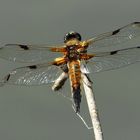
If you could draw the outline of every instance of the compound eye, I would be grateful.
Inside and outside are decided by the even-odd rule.
[[[70,40],[72,39],[76,39],[80,41],[81,41],[81,35],[79,33],[72,31],[68,33],[67,33],[64,38],[64,43],[65,43]]]

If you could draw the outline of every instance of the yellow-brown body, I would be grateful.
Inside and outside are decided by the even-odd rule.
[[[80,64],[81,60],[87,60],[93,57],[94,57],[94,55],[88,54],[86,52],[87,46],[88,48],[88,43],[86,41],[82,42],[76,39],[70,39],[70,40],[66,42],[66,47],[60,48],[52,48],[51,51],[56,52],[62,52],[63,54],[63,56],[55,59],[54,62],[52,62],[53,65],[62,66],[63,68],[63,65],[67,65],[68,71],[65,72],[69,74],[68,75],[70,80],[72,93],[72,96],[76,110],[76,112],[78,112],[80,111],[81,93],[80,84],[81,86],[81,71]],[[59,90],[63,85],[65,83],[64,82],[60,82],[58,86],[55,89]],[[63,84],[62,84],[60,83],[64,83]]]
[[[81,77],[80,62],[81,61],[77,60],[73,61],[75,60],[71,61],[68,63],[69,71],[69,77],[71,81],[72,86],[75,90],[76,89],[80,86]]]

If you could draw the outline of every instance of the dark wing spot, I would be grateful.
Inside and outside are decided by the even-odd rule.
[[[19,45],[20,47],[21,48],[25,50],[29,50],[29,47],[26,45]]]
[[[132,24],[140,24],[140,22],[135,22]]]
[[[119,31],[120,33],[120,29],[118,29],[114,31],[113,30],[112,35],[116,35]]]
[[[27,66],[31,69],[36,69],[38,67],[35,65],[31,65],[33,66]]]
[[[9,80],[10,76],[10,74],[8,74],[6,78],[7,82]]]
[[[114,51],[110,52],[110,55],[118,54],[116,53],[119,51]]]
[[[139,46],[135,48],[140,48],[140,46]]]

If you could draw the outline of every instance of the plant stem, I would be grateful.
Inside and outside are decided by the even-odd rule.
[[[83,74],[82,73],[83,84],[85,92],[85,95],[86,97],[89,110],[89,112],[90,114],[93,127],[94,134],[95,136],[95,140],[103,140],[103,135],[100,122],[98,114],[96,105],[95,100],[94,94],[93,93],[92,84],[90,80],[87,75]]]

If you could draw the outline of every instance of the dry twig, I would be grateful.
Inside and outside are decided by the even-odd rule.
[[[92,123],[95,137],[95,140],[103,140],[103,135],[100,123],[98,114],[96,105],[95,101],[95,97],[94,96],[91,82],[87,76],[87,75],[82,74],[83,86],[84,86],[85,94],[86,97],[89,110],[89,111],[91,118]]]

